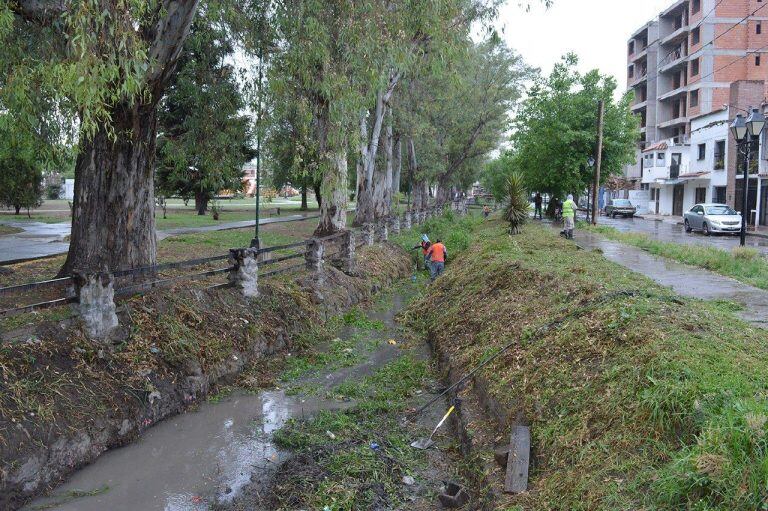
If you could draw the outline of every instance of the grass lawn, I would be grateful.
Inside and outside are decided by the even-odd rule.
[[[585,226],[586,229],[600,234],[611,240],[617,241],[643,249],[654,255],[668,258],[686,264],[706,269],[759,288],[768,290],[768,261],[755,249],[738,247],[730,252],[717,248],[699,245],[691,245],[657,241],[642,233],[631,233],[621,232],[612,227],[604,226]]]
[[[4,225],[0,225],[0,236],[3,235],[15,234],[22,231],[22,229],[15,227],[8,226]]]
[[[497,509],[522,510],[762,510],[768,497],[768,350],[764,331],[738,319],[728,304],[679,298],[655,283],[589,251],[573,252],[573,245],[549,229],[528,224],[520,235],[510,237],[501,223],[491,221],[479,228],[471,238],[471,247],[449,264],[445,275],[430,287],[430,292],[407,310],[412,326],[430,333],[434,346],[462,373],[508,344],[511,348],[482,370],[484,391],[501,406],[502,415],[531,425],[533,453],[529,492],[501,502]],[[483,423],[470,424],[470,437],[482,438]],[[490,424],[491,438],[502,434],[495,420]],[[492,446],[484,446],[480,455],[492,459]],[[638,292],[633,295],[610,295],[627,289]],[[558,320],[549,330],[539,329]]]

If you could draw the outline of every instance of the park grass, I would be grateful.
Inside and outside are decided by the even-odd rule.
[[[24,230],[16,227],[15,227],[4,225],[0,225],[0,236],[5,235],[15,234],[23,231]]]
[[[738,247],[730,252],[718,248],[699,245],[691,245],[657,241],[642,233],[626,233],[609,226],[587,226],[587,230],[600,234],[609,239],[640,248],[654,255],[671,259],[681,263],[706,269],[756,287],[768,290],[768,262],[756,249]]]
[[[489,222],[473,235],[471,248],[459,256],[425,296],[407,310],[411,325],[429,334],[437,351],[447,355],[454,369],[462,373],[510,342],[513,347],[481,371],[484,389],[510,418],[519,417],[532,426],[533,454],[529,492],[516,497],[503,497],[498,509],[555,510],[628,510],[632,509],[745,510],[764,509],[768,493],[765,483],[768,478],[768,348],[763,331],[736,318],[728,304],[682,299],[649,280],[606,260],[597,252],[573,252],[573,245],[546,228],[527,225],[519,236],[510,237],[500,222]],[[577,310],[583,313],[544,332],[536,330]],[[635,295],[608,295],[621,290],[637,290]],[[469,434],[472,439],[481,424],[471,424]],[[489,458],[492,446],[482,446],[480,451]],[[491,436],[507,434],[496,427]]]

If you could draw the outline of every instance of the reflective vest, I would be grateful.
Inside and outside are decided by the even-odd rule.
[[[570,200],[566,200],[563,204],[562,209],[562,216],[565,218],[571,218],[575,217],[575,211],[577,207],[574,201]]]
[[[446,252],[445,246],[441,243],[436,243],[431,246],[429,250],[429,254],[432,262],[445,262],[445,258]]]

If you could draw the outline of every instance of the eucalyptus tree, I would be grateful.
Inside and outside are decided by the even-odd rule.
[[[361,15],[365,2],[309,0],[284,0],[276,3],[274,10],[274,22],[280,47],[271,66],[270,82],[272,91],[284,97],[296,96],[306,100],[312,113],[311,125],[314,134],[321,178],[321,219],[316,232],[320,234],[334,232],[345,228],[348,196],[348,149],[356,144],[355,133],[357,114],[362,106],[360,81],[367,66],[366,49],[372,53],[377,39],[372,19]]]
[[[413,113],[410,122],[416,127],[412,144],[409,140],[409,161],[412,160],[413,200],[415,209],[424,207],[431,185],[437,185],[437,202],[450,200],[453,189],[467,189],[476,178],[487,155],[498,148],[510,123],[512,113],[524,90],[524,84],[534,76],[534,70],[527,66],[519,55],[507,47],[494,35],[485,41],[475,44],[467,39],[462,56],[438,74],[415,78],[409,87],[408,102]]]
[[[0,93],[8,109],[30,112],[24,98],[39,93],[49,94],[78,115],[80,126],[79,154],[76,161],[72,232],[69,252],[62,274],[74,268],[118,268],[154,264],[156,259],[156,242],[153,213],[154,200],[153,177],[158,103],[173,73],[199,4],[199,0],[128,0],[124,2],[103,2],[96,0],[79,0],[42,2],[34,0],[1,0],[0,5],[0,36],[4,47],[12,50],[0,54],[4,67],[10,68],[15,79],[6,81]],[[27,45],[32,35],[47,44],[34,48]]]
[[[360,113],[359,154],[357,158],[357,209],[355,221],[359,225],[389,215],[393,194],[399,187],[403,132],[394,128],[391,114],[396,98],[396,90],[405,75],[430,73],[441,67],[442,61],[454,59],[459,56],[473,24],[492,19],[500,3],[496,0],[449,0],[442,2],[392,2],[388,0],[370,0],[368,10],[374,13],[380,41],[374,47],[374,52],[366,55],[374,72],[370,79],[362,82],[366,88],[363,92],[367,105]],[[380,146],[384,152],[383,164],[377,165],[377,151]]]

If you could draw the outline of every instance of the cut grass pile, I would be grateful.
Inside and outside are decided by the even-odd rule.
[[[6,225],[0,225],[0,236],[5,235],[15,234],[23,231],[23,229]]]
[[[617,510],[622,509],[764,510],[768,496],[768,354],[764,332],[736,319],[729,304],[678,299],[651,281],[605,260],[598,253],[577,251],[549,229],[528,225],[519,236],[509,237],[501,222],[492,222],[476,231],[471,249],[464,252],[421,300],[409,307],[408,315],[413,325],[430,334],[438,350],[449,356],[454,368],[463,372],[511,341],[514,346],[481,371],[490,396],[499,401],[512,420],[520,414],[531,424],[534,454],[529,492],[501,504],[529,510]],[[584,306],[586,314],[536,336],[535,329]],[[640,289],[643,295],[616,297],[606,303],[599,300],[609,292]]]
[[[610,226],[588,226],[588,230],[599,233],[609,239],[617,241],[643,249],[654,255],[668,258],[686,264],[706,269],[762,289],[768,289],[768,262],[756,249],[738,247],[730,252],[718,248],[699,245],[681,244],[654,240],[645,234],[621,232]]]

